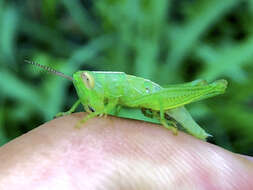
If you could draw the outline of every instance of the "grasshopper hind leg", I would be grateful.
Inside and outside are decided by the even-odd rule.
[[[170,130],[172,130],[173,134],[176,135],[178,134],[178,132],[176,124],[172,121],[168,122],[172,125],[169,125],[165,117],[164,116],[165,114],[163,109],[161,109],[160,112],[160,121],[162,125],[166,128]]]
[[[159,114],[158,112],[150,109],[145,108],[141,108],[141,112],[142,112],[144,116],[151,118],[158,118]]]
[[[178,130],[176,125],[173,123],[171,125],[167,125],[169,124],[164,120],[165,121],[162,120],[160,121],[162,125],[166,128],[170,130],[172,130],[173,134],[176,135],[178,134]]]
[[[151,109],[143,108],[141,110],[144,116],[151,118],[155,118],[159,120],[162,125],[166,128],[170,130],[172,130],[173,134],[177,135],[177,126],[175,122],[171,119],[167,118],[169,117],[164,117],[165,114],[164,111],[156,111]]]

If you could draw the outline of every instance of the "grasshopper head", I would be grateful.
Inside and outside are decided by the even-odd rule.
[[[73,74],[73,82],[76,89],[78,95],[81,101],[87,112],[96,112],[103,113],[104,107],[103,96],[103,92],[101,92],[101,86],[98,81],[97,82],[94,73],[88,71],[79,71]]]

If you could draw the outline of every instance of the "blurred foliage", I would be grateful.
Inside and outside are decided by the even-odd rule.
[[[124,0],[82,0],[45,0],[41,1],[25,0],[8,1],[0,0],[0,145],[51,119],[60,111],[67,110],[76,99],[76,94],[72,85],[64,79],[41,72],[24,63],[24,59],[32,60],[51,67],[70,75],[80,69],[114,71],[121,71],[150,79],[162,85],[189,81],[200,78],[210,81],[221,78],[226,78],[229,82],[227,94],[187,106],[195,119],[208,131],[214,136],[212,142],[235,152],[253,155],[253,39],[253,0],[247,0]]]

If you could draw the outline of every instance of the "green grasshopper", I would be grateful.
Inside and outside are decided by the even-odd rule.
[[[29,63],[42,68],[49,72],[63,77],[73,82],[79,98],[74,104],[69,111],[58,113],[57,117],[70,114],[75,111],[79,104],[82,104],[88,114],[77,124],[78,128],[81,124],[94,117],[110,114],[116,109],[116,116],[122,107],[137,108],[142,110],[143,114],[148,117],[153,117],[159,120],[162,125],[167,128],[172,130],[176,135],[177,131],[177,125],[169,118],[172,118],[178,122],[190,134],[200,139],[204,140],[210,135],[203,130],[192,118],[191,116],[184,107],[184,105],[224,93],[227,86],[227,81],[222,79],[209,84],[203,80],[198,80],[188,83],[176,85],[171,85],[165,88],[149,80],[131,75],[128,75],[123,72],[111,72],[89,71],[78,71],[73,74],[73,77],[68,76],[51,68],[29,61],[25,61]]]

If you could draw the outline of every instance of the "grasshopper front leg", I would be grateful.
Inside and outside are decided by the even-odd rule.
[[[80,129],[82,124],[83,124],[90,119],[95,117],[101,114],[98,112],[93,112],[91,113],[90,113],[87,115],[76,124],[75,127],[76,128]]]
[[[106,118],[107,114],[108,114],[116,108],[115,112],[119,113],[118,112],[120,111],[120,107],[119,106],[117,107],[118,102],[118,98],[114,98],[109,100],[107,105],[105,105],[105,107],[104,114]]]
[[[174,125],[169,126],[166,121],[166,120],[164,116],[165,112],[164,114],[164,110],[161,104],[160,115],[160,121],[162,125],[166,128],[170,130],[172,130],[173,134],[175,135],[179,134],[178,133],[176,126]]]
[[[81,100],[79,99],[73,104],[74,105],[70,108],[71,109],[66,112],[61,112],[55,115],[57,116],[54,117],[59,117],[63,116],[68,115],[74,112],[78,106],[81,102]]]
[[[95,117],[97,116],[104,115],[106,117],[109,112],[113,110],[116,106],[118,102],[118,98],[114,98],[116,99],[111,99],[109,100],[107,105],[105,105],[103,110],[99,111],[101,110],[94,110],[94,112],[92,112],[87,115],[77,123],[75,127],[78,128],[80,128],[82,124],[83,124],[90,119]]]

